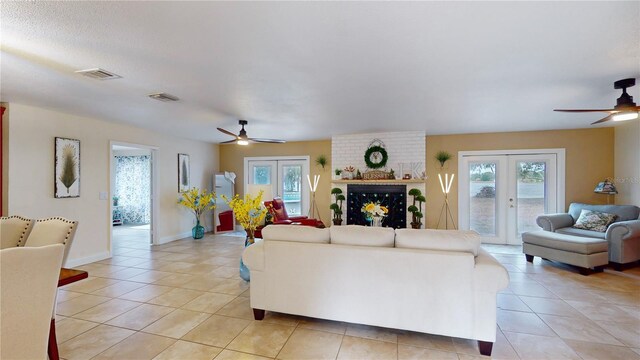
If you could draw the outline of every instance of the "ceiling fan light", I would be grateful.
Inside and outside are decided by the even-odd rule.
[[[236,143],[238,145],[240,145],[244,146],[249,145],[249,141],[245,139],[238,139]]]
[[[639,113],[634,111],[635,112],[625,112],[617,113],[612,116],[612,120],[615,121],[624,121],[636,119],[639,117]]]

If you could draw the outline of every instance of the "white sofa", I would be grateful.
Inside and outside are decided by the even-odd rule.
[[[478,340],[481,354],[489,355],[496,336],[496,293],[508,286],[509,279],[506,269],[480,247],[480,237],[473,232],[379,228],[356,226],[334,226],[328,229],[286,225],[268,226],[262,230],[264,240],[259,240],[244,251],[243,260],[251,271],[251,304],[256,320],[262,320],[265,310],[297,315]]]

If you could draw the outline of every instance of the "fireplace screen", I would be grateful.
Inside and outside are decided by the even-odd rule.
[[[388,216],[383,219],[382,226],[396,228],[406,228],[406,185],[353,185],[349,184],[347,187],[347,224],[364,225],[370,225],[361,211],[362,206],[369,202],[375,202],[379,201],[381,205],[386,206],[389,210]]]

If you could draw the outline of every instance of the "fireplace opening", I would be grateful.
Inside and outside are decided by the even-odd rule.
[[[389,210],[387,217],[385,217],[382,223],[382,227],[391,227],[395,229],[402,228],[406,228],[406,185],[355,185],[349,184],[347,187],[347,224],[365,225],[369,225],[364,215],[361,211],[362,206],[369,202],[375,202],[379,201],[381,205],[386,206]]]

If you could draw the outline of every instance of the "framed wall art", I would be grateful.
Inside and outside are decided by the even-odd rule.
[[[55,198],[71,198],[80,196],[80,140],[57,137],[55,139],[55,167],[54,194]]]
[[[190,188],[190,160],[188,154],[178,154],[178,188],[180,193],[187,192]]]

